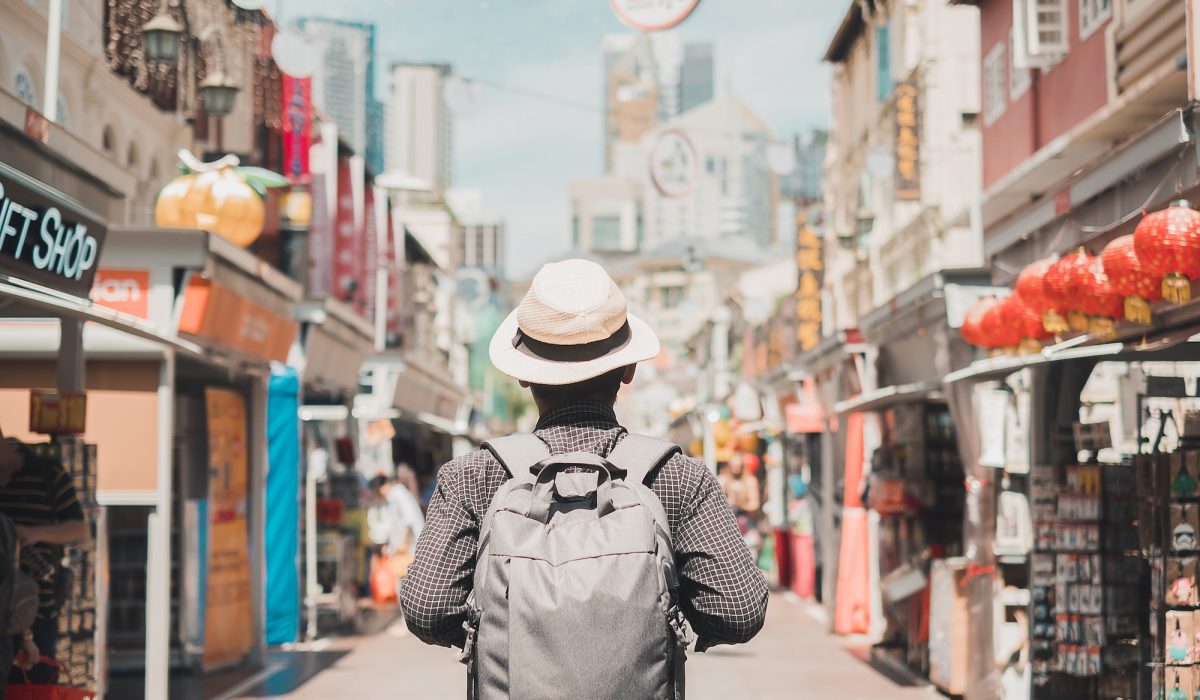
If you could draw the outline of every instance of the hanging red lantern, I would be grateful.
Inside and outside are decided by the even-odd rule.
[[[1151,274],[1162,276],[1161,293],[1166,300],[1179,304],[1185,303],[1191,299],[1190,280],[1200,279],[1200,213],[1192,209],[1187,201],[1177,201],[1166,209],[1148,214],[1138,225],[1133,235],[1135,252],[1144,269]]]
[[[1044,287],[1047,298],[1059,308],[1067,310],[1067,323],[1070,329],[1083,332],[1089,329],[1089,320],[1087,314],[1079,306],[1083,293],[1093,276],[1091,270],[1095,257],[1090,255],[1082,247],[1060,259],[1048,268],[1044,278]]]
[[[1161,276],[1149,273],[1142,264],[1136,254],[1133,235],[1126,235],[1114,239],[1105,247],[1100,256],[1103,270],[1114,290],[1124,296],[1124,316],[1126,320],[1145,325],[1151,322],[1151,314],[1150,303],[1162,299],[1162,289]]]
[[[1093,258],[1089,276],[1080,295],[1079,310],[1089,315],[1089,334],[1101,337],[1111,336],[1115,331],[1115,319],[1122,317],[1124,306],[1124,298],[1112,285],[1105,273],[1100,258]]]
[[[982,322],[984,314],[993,306],[1001,301],[995,297],[985,297],[976,301],[966,314],[960,330],[962,336],[965,341],[972,345],[990,350],[995,347],[986,331],[983,329]]]
[[[1018,343],[1018,351],[1022,354],[1031,354],[1039,352],[1042,348],[1042,340],[1052,335],[1045,330],[1042,315],[1024,299],[1020,293],[1017,292],[1000,304],[1002,317],[1006,327],[1014,329],[1020,339]]]
[[[1018,276],[1015,286],[1015,291],[1025,302],[1029,306],[1040,313],[1044,328],[1048,333],[1055,334],[1066,332],[1069,328],[1064,314],[1066,309],[1059,304],[1057,300],[1051,300],[1045,287],[1045,276],[1055,261],[1049,258],[1029,264]]]
[[[1012,321],[1010,308],[1011,302],[1011,297],[999,301],[985,311],[981,320],[981,327],[985,334],[985,338],[991,343],[994,350],[1001,350],[1006,354],[1015,354],[1018,350],[1022,340],[1020,329]]]

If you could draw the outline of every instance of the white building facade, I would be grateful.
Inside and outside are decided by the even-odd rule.
[[[452,73],[450,66],[443,64],[422,64],[398,63],[392,65],[390,91],[385,110],[385,170],[410,174],[433,183],[440,191],[450,187],[453,181],[453,123],[451,111],[445,99],[445,87]]]

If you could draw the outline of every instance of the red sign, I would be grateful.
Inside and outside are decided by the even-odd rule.
[[[183,307],[179,323],[179,330],[226,346],[264,360],[285,362],[297,331],[297,323],[292,319],[276,313],[218,283],[193,274],[185,291]]]
[[[61,394],[34,390],[30,396],[29,431],[34,433],[53,434],[83,434],[86,426],[86,393],[67,393]]]
[[[284,74],[282,78],[283,114],[283,159],[285,176],[294,182],[306,179],[310,172],[309,160],[312,141],[313,114],[312,109],[312,78],[298,78]]]
[[[29,136],[36,139],[44,144],[48,144],[49,138],[49,120],[32,108],[27,107],[26,112],[24,126],[24,133]]]
[[[355,197],[350,160],[342,157],[338,160],[337,177],[337,193],[334,229],[333,295],[337,300],[358,309],[362,293],[362,282],[358,267],[361,260],[355,214]]]
[[[96,272],[90,296],[95,304],[144,319],[149,319],[148,299],[149,285],[149,271],[143,270],[101,268]]]

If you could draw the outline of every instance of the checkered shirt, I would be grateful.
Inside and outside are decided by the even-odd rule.
[[[747,643],[762,628],[768,599],[768,586],[741,537],[732,512],[715,478],[702,461],[677,454],[663,464],[650,487],[662,502],[668,518],[680,581],[680,605],[698,637],[697,651],[719,644]],[[472,589],[480,523],[500,485],[509,477],[502,466],[488,451],[478,451],[449,462],[438,473],[438,486],[428,508],[426,528],[417,543],[415,559],[401,588],[400,599],[409,630],[428,644],[463,646],[468,594]],[[627,433],[617,422],[612,407],[593,401],[578,401],[562,406],[543,416],[534,432],[556,455],[580,451],[606,456]]]

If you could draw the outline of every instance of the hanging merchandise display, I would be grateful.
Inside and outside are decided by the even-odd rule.
[[[1042,341],[1053,336],[1045,330],[1042,318],[1038,311],[1023,298],[1021,294],[1017,292],[1000,303],[1001,311],[1003,321],[1006,327],[1013,329],[1019,337],[1018,350],[1019,354],[1029,354],[1039,352],[1043,345]]]
[[[214,233],[242,248],[249,247],[262,233],[265,221],[264,195],[267,188],[284,187],[289,184],[285,177],[264,169],[253,167],[240,167],[237,156],[227,155],[216,161],[204,163],[184,148],[178,154],[185,172],[160,190],[155,207],[155,224],[167,228],[199,229]]]
[[[1188,302],[1191,297],[1191,281],[1200,278],[1200,213],[1190,207],[1187,201],[1181,200],[1171,204],[1167,209],[1148,214],[1138,225],[1133,235],[1136,254],[1145,270],[1153,274],[1162,276],[1162,295],[1168,301],[1179,304]]]
[[[1030,306],[1041,314],[1045,332],[1052,334],[1065,333],[1069,328],[1065,316],[1066,309],[1057,296],[1052,296],[1046,288],[1045,279],[1047,274],[1056,261],[1050,257],[1030,264],[1018,276],[1014,289]]]
[[[1086,249],[1080,248],[1050,265],[1044,276],[1044,292],[1047,299],[1055,308],[1066,311],[1067,324],[1070,330],[1085,332],[1089,329],[1089,317],[1080,307],[1083,293],[1093,276],[1092,268],[1095,258],[1087,253]]]
[[[1100,256],[1104,272],[1115,291],[1124,296],[1123,307],[1125,320],[1141,324],[1149,324],[1151,320],[1151,303],[1162,299],[1162,291],[1161,276],[1152,274],[1143,266],[1136,253],[1134,242],[1134,235],[1130,234],[1116,238],[1105,247]]]
[[[1015,354],[1022,341],[1021,329],[1011,323],[1009,308],[1009,299],[1003,299],[985,311],[981,320],[981,325],[986,335],[995,346],[1006,354]]]
[[[996,349],[997,345],[992,342],[991,336],[983,324],[983,319],[988,310],[1001,301],[995,297],[985,297],[980,299],[969,309],[964,318],[960,331],[964,340],[972,345],[989,350]]]

